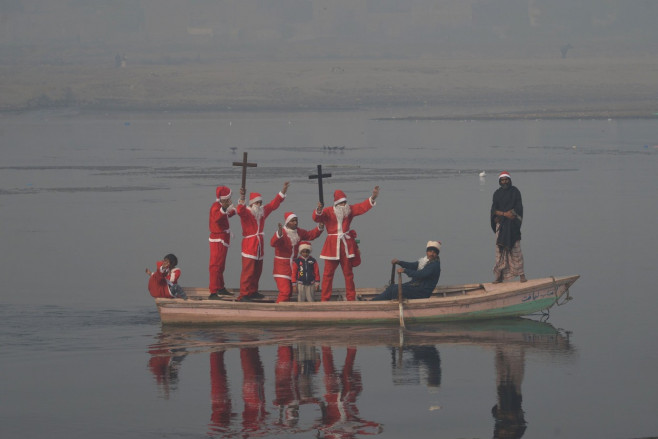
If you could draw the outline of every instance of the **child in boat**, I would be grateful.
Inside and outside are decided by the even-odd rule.
[[[320,282],[319,265],[314,257],[311,256],[312,247],[310,242],[304,241],[299,244],[299,256],[293,260],[292,279],[292,283],[293,293],[298,293],[298,302],[302,302],[306,301],[310,302],[314,302],[314,291],[320,291]]]
[[[181,273],[181,269],[176,267],[178,262],[177,257],[173,254],[167,254],[162,260],[156,263],[157,267],[155,273],[146,268],[146,273],[149,277],[148,288],[151,296],[163,298],[180,298],[187,299],[186,295],[182,288],[178,283]]]

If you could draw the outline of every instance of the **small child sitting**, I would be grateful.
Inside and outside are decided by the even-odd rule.
[[[182,288],[178,283],[181,273],[181,269],[176,267],[178,261],[176,256],[172,254],[167,254],[162,261],[158,261],[156,271],[152,272],[146,267],[146,273],[149,277],[148,289],[152,297],[161,298],[177,298],[188,299]]]
[[[299,256],[293,260],[292,279],[292,283],[293,293],[298,293],[298,302],[302,302],[306,301],[310,302],[314,302],[314,291],[320,291],[320,282],[319,265],[316,260],[310,255],[312,250],[311,243],[307,241],[302,241],[299,246]]]

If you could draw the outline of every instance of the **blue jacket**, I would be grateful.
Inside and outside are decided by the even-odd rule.
[[[440,260],[438,257],[435,261],[429,262],[420,270],[418,270],[419,261],[411,262],[399,261],[398,264],[405,269],[404,273],[411,278],[411,281],[403,285],[403,287],[413,287],[417,294],[420,294],[429,297],[439,281],[441,271]]]

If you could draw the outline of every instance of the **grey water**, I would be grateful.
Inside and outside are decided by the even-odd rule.
[[[385,113],[236,114],[32,113],[0,116],[0,261],[3,283],[0,302],[0,435],[4,437],[312,437],[579,438],[634,438],[658,436],[657,323],[656,267],[658,196],[658,126],[655,120],[453,121],[376,120]],[[171,251],[178,256],[183,286],[207,286],[207,217],[216,185],[229,185],[237,194],[241,170],[231,164],[246,151],[258,167],[248,169],[247,188],[270,200],[287,180],[292,182],[285,202],[268,220],[265,234],[271,234],[288,210],[299,214],[301,227],[311,227],[311,212],[317,203],[317,184],[308,178],[320,163],[333,176],[324,182],[326,200],[339,188],[355,203],[366,198],[376,184],[382,189],[375,208],[352,222],[360,238],[363,264],[355,270],[357,286],[385,286],[392,257],[410,261],[422,256],[427,240],[441,240],[442,285],[491,281],[494,251],[488,213],[498,171],[507,170],[523,195],[525,209],[522,244],[528,278],[581,274],[570,293],[574,300],[550,310],[550,317],[474,324],[412,326],[404,333],[395,328],[331,327],[312,332],[301,328],[174,328],[161,326],[143,270]],[[235,236],[225,274],[229,287],[238,285],[240,265],[239,221],[230,223]],[[273,251],[267,248],[261,288],[274,288],[271,272]]]

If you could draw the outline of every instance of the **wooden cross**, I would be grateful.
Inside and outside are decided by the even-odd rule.
[[[247,158],[247,152],[243,152],[243,161],[241,162],[233,162],[233,166],[241,166],[242,168],[242,184],[241,186],[245,193],[246,195],[246,171],[247,167],[257,167],[257,163],[248,163]]]
[[[319,200],[322,205],[324,205],[323,192],[323,178],[328,178],[332,176],[332,174],[328,173],[323,174],[321,165],[317,165],[317,174],[309,176],[309,179],[317,179],[318,181],[319,196]]]

